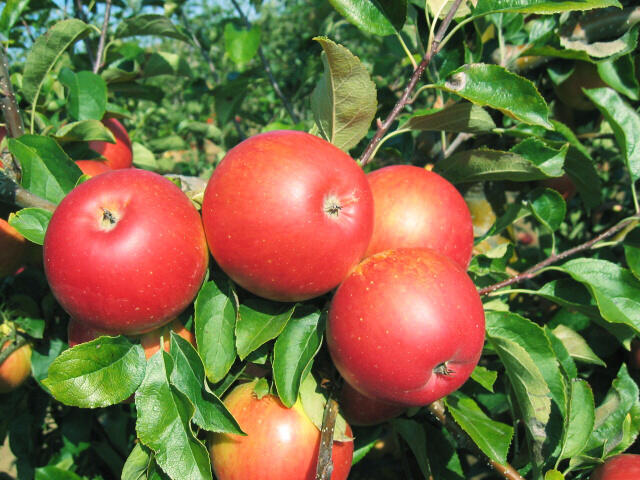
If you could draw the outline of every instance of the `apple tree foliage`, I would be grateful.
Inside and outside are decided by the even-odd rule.
[[[625,451],[639,453],[640,407],[637,338],[640,334],[640,244],[637,185],[640,174],[640,97],[638,44],[640,9],[633,0],[476,0],[462,3],[427,68],[364,167],[368,171],[393,163],[427,166],[452,181],[468,200],[474,219],[476,243],[469,273],[483,296],[487,325],[484,353],[469,382],[441,402],[443,416],[433,415],[434,407],[415,408],[380,426],[354,428],[356,449],[350,478],[433,478],[437,479],[514,478],[494,467],[507,465],[529,480],[586,479],[602,460]],[[132,135],[135,166],[173,176],[198,206],[203,189],[191,189],[188,177],[207,178],[228,149],[254,133],[283,128],[310,131],[359,158],[405,89],[415,67],[434,44],[434,34],[454,2],[439,0],[369,0],[210,2],[191,0],[121,0],[89,2],[52,0],[6,0],[0,14],[0,33],[25,134],[2,141],[3,160],[12,155],[22,167],[21,187],[55,205],[84,178],[72,160],[90,158],[89,140],[114,140],[100,121],[106,114],[120,118]],[[137,339],[105,336],[69,349],[66,343],[67,316],[55,302],[37,260],[17,275],[0,280],[1,319],[34,344],[31,382],[0,399],[0,438],[7,438],[20,479],[141,478],[211,479],[205,432],[241,432],[220,399],[236,381],[261,375],[260,389],[274,393],[289,407],[300,397],[310,418],[320,427],[327,390],[321,385],[338,379],[323,342],[327,296],[298,304],[282,304],[260,299],[240,290],[214,266],[193,304],[180,317],[195,334],[198,348],[172,334],[170,353],[159,353],[147,361]],[[20,209],[4,195],[0,213],[32,243],[41,245],[51,212],[35,205]],[[560,89],[581,61],[591,65],[599,80],[597,88]],[[568,106],[568,94],[583,95],[590,108],[578,111]],[[337,439],[344,435],[344,420],[338,417]]]

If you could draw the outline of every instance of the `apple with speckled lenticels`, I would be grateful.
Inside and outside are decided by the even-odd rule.
[[[120,169],[132,167],[133,157],[132,145],[128,134],[121,122],[114,118],[108,118],[103,120],[103,124],[112,132],[115,138],[115,143],[103,141],[90,141],[89,146],[91,149],[103,156],[108,167],[112,169]]]
[[[79,185],[66,196],[55,210],[46,232],[43,249],[45,273],[54,296],[71,317],[81,319],[97,330],[109,333],[130,335],[150,331],[169,322],[190,304],[196,295],[203,280],[208,266],[208,251],[200,216],[188,197],[170,181],[158,174],[136,169],[121,169],[96,176]]]
[[[208,243],[213,256],[223,270],[239,285],[257,295],[276,301],[301,301],[321,295],[336,287],[362,258],[370,241],[373,225],[373,199],[365,174],[355,161],[344,152],[321,138],[300,131],[273,131],[251,137],[230,150],[210,178],[203,198],[202,215]]]
[[[604,464],[595,469],[590,478],[590,480],[635,480],[640,479],[640,455],[630,454],[621,454],[608,459]]]
[[[418,248],[390,250],[368,257],[348,276],[335,293],[330,306],[327,327],[327,342],[332,359],[343,378],[353,387],[368,397],[405,406],[422,406],[439,399],[459,388],[471,374],[481,355],[485,336],[485,321],[482,303],[473,282],[455,262],[433,250]]]

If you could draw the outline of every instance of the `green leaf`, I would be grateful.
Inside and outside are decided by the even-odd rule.
[[[148,362],[145,377],[136,394],[135,401],[137,413],[136,430],[138,437],[142,443],[154,451],[157,464],[172,478],[200,480],[212,478],[210,459],[206,448],[195,436],[190,423],[194,413],[194,407],[187,397],[168,381],[171,371],[171,357],[161,349]]]
[[[326,392],[317,382],[312,373],[309,373],[303,380],[301,384],[299,393],[302,406],[305,412],[314,425],[320,430],[322,425],[324,410],[327,401]],[[347,423],[339,411],[335,421],[334,438],[335,441],[351,441],[352,437],[348,436],[346,432]]]
[[[380,9],[396,30],[400,31],[404,25],[407,17],[408,4],[407,0],[372,0],[372,2]]]
[[[192,344],[172,331],[170,350],[173,361],[173,369],[170,377],[171,383],[187,397],[191,400],[195,408],[193,420],[196,425],[205,430],[216,432],[241,434],[242,432],[238,424],[219,398],[205,389],[205,374],[203,364]]]
[[[556,231],[562,223],[566,214],[566,204],[561,194],[555,190],[547,188],[539,188],[529,193],[529,207],[537,220],[551,232]]]
[[[332,6],[344,17],[351,23],[364,32],[380,36],[393,35],[396,31],[392,23],[385,15],[380,3],[369,0],[329,0]],[[406,2],[404,2],[406,11]]]
[[[195,331],[199,354],[202,358],[207,377],[211,382],[216,383],[224,377],[234,363],[236,355],[234,331],[236,323],[237,311],[237,300],[229,281],[224,279],[217,279],[203,284],[195,301]]]
[[[550,342],[562,372],[567,384],[578,377],[578,373],[577,367],[573,358],[561,340],[553,334],[553,332],[545,324],[544,329],[545,334]],[[568,395],[570,393],[568,387],[564,387]]]
[[[633,274],[640,279],[640,229],[636,228],[630,234],[626,236],[624,243],[625,258],[628,266]]]
[[[500,151],[485,149],[469,150],[457,153],[437,163],[434,171],[443,176],[453,183],[461,183],[479,181],[495,181],[499,180],[520,181],[527,181],[558,177],[562,175],[562,164],[558,167],[556,158],[552,158],[549,162],[538,165],[518,153]]]
[[[606,88],[585,90],[585,94],[590,98],[603,115],[610,125],[613,131],[618,144],[622,152],[628,169],[634,181],[640,178],[640,115],[612,89]]]
[[[606,366],[605,362],[596,355],[582,336],[574,330],[564,325],[561,324],[552,330],[553,334],[561,341],[573,359],[585,363],[603,366]]]
[[[580,52],[584,52],[591,57],[598,58],[618,57],[628,54],[634,51],[638,43],[639,32],[637,28],[629,30],[620,37],[613,40],[603,41],[591,42],[582,35],[577,38],[568,37],[560,35],[560,44],[566,49]]]
[[[289,321],[295,308],[289,304],[283,304],[255,298],[247,300],[244,304],[240,305],[238,318],[235,331],[236,337],[236,347],[240,358],[243,359],[249,354],[268,341],[278,336],[283,330]]]
[[[88,408],[104,407],[118,403],[128,398],[136,389],[144,378],[146,361],[143,349],[140,345],[135,345],[123,336],[116,337],[100,337],[87,343],[83,343],[63,352],[49,367],[48,376],[43,382],[57,400],[67,405]]]
[[[560,459],[572,458],[579,455],[584,449],[593,429],[595,420],[595,405],[592,391],[588,383],[581,379],[571,382],[569,415],[567,424],[563,438],[563,444]]]
[[[253,25],[250,29],[244,28],[237,28],[233,22],[229,22],[225,26],[224,33],[225,50],[233,62],[237,64],[244,64],[251,60],[257,53],[260,45],[260,28]]]
[[[322,57],[324,68],[323,76],[314,89],[311,99],[311,105],[315,122],[322,137],[343,150],[347,151],[356,145],[367,134],[376,112],[377,105],[375,84],[371,80],[369,74],[358,58],[352,54],[349,50],[325,37],[314,37],[321,45],[323,49]]]
[[[476,366],[471,374],[471,378],[478,383],[488,391],[493,392],[493,387],[497,378],[497,372],[488,369],[482,366]]]
[[[41,467],[36,469],[35,472],[34,480],[81,480],[83,478],[73,472],[54,466],[50,465],[50,466]]]
[[[56,204],[60,202],[65,195],[75,187],[76,183],[82,172],[55,141],[51,138],[37,135],[24,135],[18,138],[12,138],[8,140],[9,150],[19,161],[23,171],[22,186],[31,192]]]
[[[10,214],[8,223],[12,226],[26,238],[30,241],[39,245],[43,245],[45,234],[53,212],[39,208],[29,207]]]
[[[458,95],[480,106],[487,106],[501,111],[505,114],[515,119],[528,124],[541,126],[549,129],[553,128],[548,119],[549,113],[548,106],[532,82],[511,72],[500,66],[485,64],[467,64],[451,73],[448,78],[436,85],[444,90]]]
[[[435,16],[437,12],[440,12],[438,19],[444,19],[449,12],[453,5],[454,0],[426,0],[426,4],[432,16]],[[468,16],[471,12],[470,8],[466,2],[461,2],[453,18],[456,19]]]
[[[588,289],[594,298],[603,318],[609,322],[616,323],[621,323],[633,328],[636,332],[640,332],[640,280],[636,279],[629,271],[613,263],[604,260],[582,258],[569,261],[560,267],[553,268],[567,273],[577,281],[583,283]]]
[[[445,402],[453,418],[458,424],[472,439],[477,446],[491,459],[501,464],[507,463],[507,456],[514,431],[511,426],[498,422],[493,420],[485,414],[473,399],[459,392],[455,392],[446,397]]]
[[[57,131],[54,137],[59,141],[73,142],[80,141],[91,141],[95,140],[115,143],[115,138],[113,134],[101,121],[90,119],[66,124]]]
[[[633,58],[631,54],[627,54],[618,58],[604,61],[597,64],[598,74],[606,83],[620,93],[626,96],[632,100],[636,100],[640,99],[640,86],[638,78],[635,75],[635,67]]]
[[[138,443],[137,443],[130,453],[122,469],[121,480],[146,480],[147,476],[146,474],[152,463],[152,458],[147,448]]]
[[[574,1],[542,0],[478,0],[476,7],[473,11],[474,16],[496,12],[510,12],[540,14],[550,14],[576,10],[588,10],[613,6],[622,8],[621,4],[616,0],[586,0]]]
[[[564,475],[559,471],[554,469],[553,470],[549,470],[545,472],[545,475],[544,480],[565,480],[565,479]]]
[[[52,69],[57,61],[64,52],[68,48],[74,43],[88,34],[92,27],[77,19],[67,19],[54,24],[46,34],[38,37],[30,50],[25,63],[22,81],[22,89],[25,99],[30,103],[35,104],[46,76]]]
[[[186,76],[191,76],[191,69],[186,58],[182,55],[166,52],[154,52],[149,57],[142,71],[144,77],[147,78],[160,75],[170,75],[175,76],[179,75]]]
[[[410,448],[415,457],[419,467],[425,479],[431,478],[431,471],[427,455],[427,445],[426,434],[422,425],[417,421],[409,419],[402,419],[398,418],[391,421],[394,429],[404,440]]]
[[[115,38],[125,38],[133,36],[159,36],[183,41],[189,43],[189,38],[181,32],[178,29],[168,18],[162,15],[152,14],[144,14],[133,17],[126,18],[119,24],[115,34]]]
[[[75,73],[67,68],[63,68],[59,74],[59,80],[68,88],[68,97],[66,107],[67,111],[72,119],[77,120],[101,120],[106,110],[107,102],[107,88],[104,79],[98,75],[88,71],[82,71]]]
[[[602,194],[601,181],[599,176],[592,161],[580,151],[572,146],[567,152],[565,160],[564,169],[570,178],[574,183],[585,205],[590,208],[600,205]]]
[[[45,320],[40,318],[19,317],[13,320],[16,326],[21,330],[25,331],[30,337],[38,339],[42,339],[43,337],[45,326]]]
[[[307,313],[301,317],[297,311],[295,316],[290,320],[275,342],[273,357],[273,376],[278,394],[283,404],[289,408],[297,401],[299,389],[303,374],[321,347],[326,317],[316,310]]]
[[[413,130],[430,131],[468,132],[472,133],[492,131],[496,126],[490,115],[482,108],[469,102],[459,102],[432,113],[414,115],[404,124],[399,129],[409,128]]]
[[[565,160],[568,147],[564,146],[559,150],[549,147],[539,140],[535,138],[530,138],[522,141],[513,147],[510,151],[520,155],[525,158],[533,164],[541,168],[546,173],[553,176],[557,176],[562,174],[562,168]]]
[[[159,166],[153,153],[147,148],[143,145],[137,142],[133,142],[132,146],[133,156],[133,163],[136,167],[148,170],[155,171],[159,170]]]
[[[9,33],[11,29],[17,22],[22,14],[28,6],[31,0],[7,0],[0,16],[0,32],[5,38],[9,38]]]
[[[382,426],[378,426],[373,429],[369,429],[362,434],[358,435],[354,440],[354,449],[352,465],[355,465],[363,459],[375,446],[379,442],[382,432]]]

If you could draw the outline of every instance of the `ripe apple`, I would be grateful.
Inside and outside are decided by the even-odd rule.
[[[108,333],[97,329],[83,321],[70,318],[68,324],[67,329],[68,343],[69,347],[73,347],[79,344],[85,343],[104,335],[111,335]]]
[[[373,200],[365,174],[353,159],[333,145],[315,136],[300,131],[272,131],[251,137],[230,150],[213,173],[205,192],[202,208],[203,221],[210,250],[220,266],[236,283],[259,296],[278,301],[298,301],[316,297],[336,287],[363,256],[370,239],[373,226]]]
[[[117,142],[113,143],[102,141],[89,141],[89,148],[100,154],[106,159],[105,163],[113,170],[127,168],[131,167],[133,157],[131,141],[125,128],[116,118],[108,118],[103,120],[103,124],[112,132]]]
[[[373,194],[375,217],[373,234],[365,256],[369,256],[388,249],[417,247],[432,248],[447,256],[466,269],[470,261],[473,244],[473,227],[471,215],[464,199],[452,184],[437,174],[419,167],[407,165],[394,165],[371,172],[367,177]]]
[[[26,344],[17,349],[6,358],[0,365],[0,393],[7,393],[19,387],[29,376],[31,372],[31,357],[32,351],[30,345]],[[9,342],[5,342],[1,350],[8,348]]]
[[[64,198],[53,214],[45,236],[43,253],[45,272],[53,294],[72,318],[80,318],[97,330],[117,334],[131,334],[144,333],[167,323],[191,303],[204,279],[208,263],[208,253],[200,216],[190,200],[172,182],[157,174],[139,169],[124,169],[101,174],[79,185]]]
[[[79,160],[75,162],[82,172],[82,173],[91,177],[95,176],[108,171],[111,171],[112,169],[106,162],[97,160]]]
[[[576,110],[583,111],[593,110],[596,108],[589,98],[584,94],[583,89],[588,89],[606,87],[606,83],[600,78],[596,65],[588,62],[576,61],[574,65],[574,72],[564,81],[555,87],[555,91],[558,99],[566,105]]]
[[[405,409],[405,407],[370,398],[363,395],[345,382],[341,390],[339,398],[339,403],[341,412],[349,424],[363,426],[379,424],[400,415]]]
[[[27,250],[27,241],[21,234],[4,219],[0,219],[0,278],[14,274],[22,264]]]
[[[561,194],[565,201],[569,200],[575,196],[577,189],[575,184],[571,178],[566,174],[565,174],[560,177],[547,179],[540,182],[542,186],[553,189],[557,191]]]
[[[623,454],[612,457],[602,465],[595,469],[590,478],[590,480],[635,480],[640,479],[640,455],[628,454]]]
[[[480,358],[484,342],[485,326],[483,307],[473,282],[455,262],[431,249],[414,249],[387,250],[366,259],[348,276],[335,293],[330,306],[327,327],[327,342],[331,356],[339,372],[350,385],[366,396],[405,406],[420,406],[428,404],[454,391],[466,381]]]
[[[141,344],[144,349],[146,358],[149,359],[160,349],[160,338],[163,337],[163,342],[164,350],[169,352],[170,348],[170,333],[173,331],[196,347],[196,339],[192,332],[186,329],[180,321],[176,319],[172,322],[166,325],[145,334],[141,338]]]
[[[275,395],[267,395],[258,400],[253,390],[254,383],[245,383],[235,388],[225,399],[225,404],[247,436],[213,433],[210,438],[210,455],[217,480],[314,480],[320,439],[320,432],[307,416],[299,400],[290,408],[286,408]],[[343,480],[347,478],[351,465],[354,447],[352,441],[346,442],[334,442],[332,457],[334,468],[331,476],[332,480]],[[351,435],[349,426],[346,432]]]

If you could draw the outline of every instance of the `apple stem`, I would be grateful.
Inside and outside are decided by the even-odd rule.
[[[440,375],[449,376],[454,373],[456,372],[447,366],[447,362],[443,362],[436,366],[433,370],[434,373]]]
[[[491,459],[480,450],[480,449],[458,425],[447,416],[446,407],[441,399],[429,405],[427,408],[446,429],[455,437],[459,439],[479,458],[489,464],[491,468],[501,475],[507,480],[525,480],[514,467],[507,463],[501,464]]]

